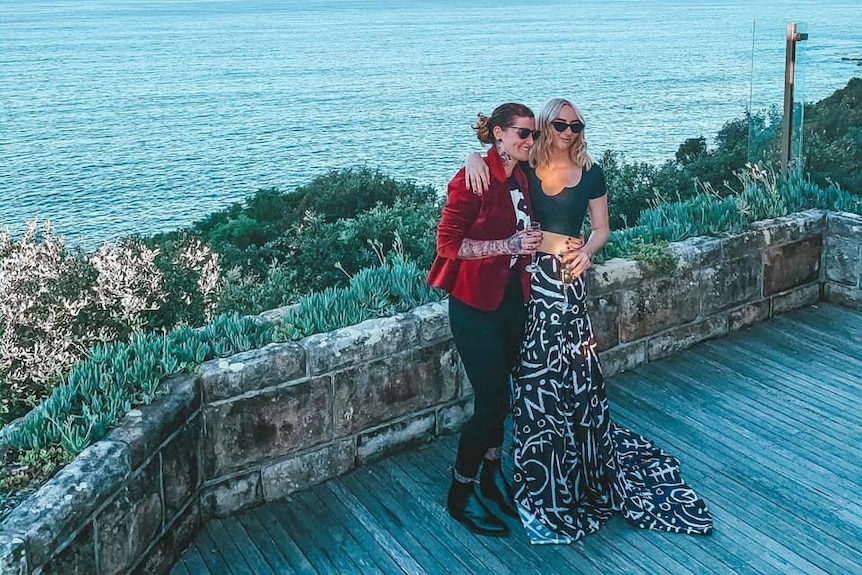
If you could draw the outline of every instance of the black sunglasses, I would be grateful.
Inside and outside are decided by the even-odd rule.
[[[532,134],[533,139],[537,139],[540,134],[540,130],[531,130],[527,128],[510,126],[512,127],[508,128],[517,130],[517,134],[519,138],[523,140],[527,139]]]
[[[570,124],[559,120],[556,120],[551,122],[551,123],[555,130],[559,133],[563,133],[567,128],[571,129],[572,133],[576,134],[581,132],[585,129],[585,124],[579,121],[575,121]]]

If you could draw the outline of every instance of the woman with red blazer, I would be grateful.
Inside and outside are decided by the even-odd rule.
[[[484,159],[489,169],[491,181],[489,190],[480,197],[468,190],[463,168],[449,184],[447,199],[437,231],[437,255],[428,276],[428,283],[449,293],[449,320],[453,339],[474,392],[474,413],[462,429],[447,505],[450,515],[476,533],[501,536],[509,533],[505,523],[491,511],[492,507],[517,518],[511,485],[504,480],[500,461],[504,432],[504,420],[510,412],[510,377],[524,333],[525,305],[529,295],[529,277],[524,268],[541,243],[541,231],[530,231],[531,211],[526,177],[518,163],[527,160],[536,135],[534,113],[523,104],[507,103],[496,108],[490,117],[480,114],[475,129],[480,142],[493,145]],[[480,498],[474,487],[477,473],[481,495],[495,504],[490,506]]]

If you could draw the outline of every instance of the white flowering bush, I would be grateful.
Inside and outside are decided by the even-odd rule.
[[[92,345],[127,339],[133,333],[182,325],[200,325],[210,320],[217,306],[220,269],[217,255],[198,240],[183,240],[166,250],[148,248],[141,240],[129,239],[113,244],[105,244],[89,255],[66,247],[64,238],[56,236],[50,222],[40,226],[33,220],[18,240],[7,231],[0,233],[0,423],[7,422],[32,408],[58,384],[62,373],[82,358]]]

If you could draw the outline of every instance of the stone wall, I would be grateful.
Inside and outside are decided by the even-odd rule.
[[[197,376],[181,376],[170,381],[170,392],[152,404],[132,412],[108,436],[89,448],[5,519],[0,537],[0,574],[163,574],[206,518],[232,513],[339,475],[412,444],[457,430],[471,411],[471,393],[450,338],[445,303],[435,303],[401,315],[306,338],[303,342],[278,344],[205,364]],[[632,261],[615,260],[596,267],[590,272],[591,314],[606,375],[617,373],[822,298],[859,308],[862,282],[862,217],[811,211],[757,224],[749,232],[717,238],[697,238],[672,245],[680,264],[671,276],[662,276]]]
[[[831,213],[827,216],[824,234],[824,269],[823,280],[825,300],[856,309],[862,309],[862,217],[854,214],[840,213]]]

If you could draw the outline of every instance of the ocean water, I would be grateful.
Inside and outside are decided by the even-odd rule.
[[[127,233],[148,233],[181,227],[271,185],[288,191],[335,167],[366,165],[443,190],[467,152],[481,149],[470,128],[475,116],[505,101],[521,101],[538,111],[546,100],[559,95],[573,100],[586,115],[588,142],[595,156],[608,147],[633,160],[660,161],[671,157],[685,137],[713,136],[723,123],[753,109],[782,104],[785,26],[789,21],[806,22],[810,40],[800,44],[798,93],[805,102],[821,99],[862,73],[860,66],[841,58],[862,57],[862,6],[858,1],[802,0],[587,0],[582,2],[413,0],[127,0],[1,0],[0,5],[0,223],[17,232],[32,218],[49,219],[69,242],[89,249]]]

